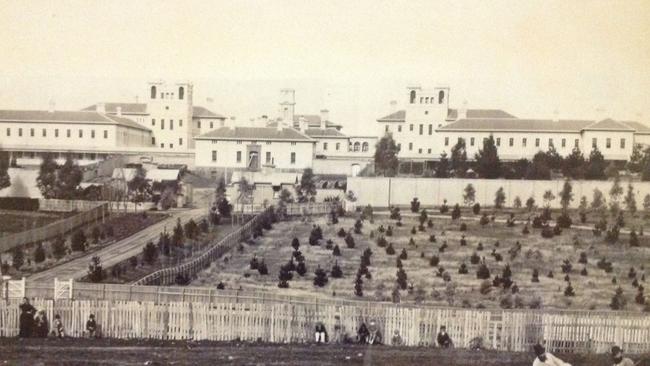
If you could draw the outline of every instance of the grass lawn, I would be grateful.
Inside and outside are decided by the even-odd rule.
[[[565,229],[560,236],[549,239],[541,237],[539,229],[530,228],[530,234],[524,236],[522,220],[511,228],[502,223],[490,223],[483,227],[476,221],[465,221],[468,230],[461,232],[459,222],[448,219],[433,219],[433,227],[411,234],[411,229],[419,223],[415,217],[403,217],[403,227],[395,227],[395,221],[385,216],[375,215],[374,224],[364,220],[362,234],[353,234],[356,244],[354,249],[347,248],[343,238],[336,235],[340,227],[349,231],[357,220],[350,215],[335,225],[330,224],[327,217],[315,217],[312,222],[289,221],[275,224],[273,229],[250,244],[244,245],[243,251],[235,251],[200,274],[191,285],[214,286],[222,280],[228,288],[266,288],[286,294],[309,294],[313,296],[389,301],[396,282],[396,258],[405,248],[408,259],[402,261],[408,280],[413,286],[412,290],[400,290],[401,301],[417,301],[433,304],[472,307],[536,307],[536,303],[546,309],[575,309],[608,310],[610,302],[618,286],[622,287],[627,303],[625,310],[642,312],[643,306],[634,302],[637,291],[628,275],[630,268],[634,267],[638,283],[647,286],[641,279],[650,263],[650,248],[644,235],[640,247],[629,247],[627,236],[622,234],[618,244],[607,244],[602,237],[595,237],[589,230]],[[484,260],[491,272],[490,283],[509,263],[512,273],[512,279],[519,289],[518,293],[491,286],[488,293],[482,295],[479,290],[483,281],[476,276],[478,265],[470,264],[470,256],[475,252]],[[294,272],[289,289],[278,289],[279,267],[288,262],[293,252],[291,241],[293,237],[299,238],[308,273],[302,278]],[[362,252],[369,247],[373,252],[369,269],[373,279],[364,279],[362,299],[354,295],[354,281]],[[314,270],[319,266],[329,272],[337,260],[345,276],[340,279],[330,278],[326,287],[318,288],[313,285]],[[390,255],[376,243],[379,225],[393,226],[393,236],[384,238],[394,246],[396,254]],[[572,297],[563,296],[567,283],[561,267],[566,258],[573,266],[569,278],[576,294]],[[258,259],[265,259],[270,275],[263,276],[249,268],[249,263],[254,254]],[[318,225],[322,228],[324,240],[317,246],[310,246],[308,240],[312,225]],[[602,257],[613,263],[613,272],[607,273],[595,265]],[[342,255],[336,258],[324,243],[329,239],[340,248]],[[449,274],[452,281],[446,282],[436,274],[441,266]],[[531,280],[533,269],[539,270],[539,282],[534,284]],[[430,266],[430,258],[435,255],[440,259],[437,267]],[[468,267],[468,274],[458,274],[462,262]],[[587,265],[578,263],[582,251],[587,256]],[[510,254],[518,242],[522,247],[515,256]],[[436,234],[436,243],[428,241],[431,234]],[[504,258],[499,261],[492,255],[493,251]],[[530,213],[516,215],[520,219],[526,219]],[[467,245],[461,247],[460,242],[464,234]],[[445,242],[447,246],[443,253],[439,250]],[[618,280],[615,286],[611,281],[614,276]],[[584,267],[588,275],[580,274]],[[553,278],[548,277],[549,270],[553,272]],[[480,242],[484,250],[477,250]],[[415,244],[408,244],[411,237]],[[507,218],[502,214],[496,218]]]
[[[379,365],[394,366],[417,365],[463,366],[477,365],[488,366],[528,366],[532,364],[534,357],[531,353],[497,352],[493,351],[473,351],[458,349],[444,350],[436,348],[344,345],[277,344],[227,342],[189,342],[179,341],[87,339],[29,339],[23,340],[5,338],[0,341],[0,362],[11,365],[193,365],[289,365],[304,366],[339,365]],[[573,365],[608,366],[613,363],[607,354],[560,354],[556,356]],[[650,365],[646,358],[638,366],[646,366]],[[637,356],[631,356],[635,362],[643,358]]]

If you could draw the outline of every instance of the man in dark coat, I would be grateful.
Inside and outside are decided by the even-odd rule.
[[[39,338],[47,338],[49,331],[49,322],[46,315],[44,310],[39,310],[34,321],[34,335]]]
[[[357,339],[358,343],[363,344],[367,343],[369,332],[367,326],[362,322],[358,330],[357,335]]]
[[[19,324],[19,338],[27,338],[31,337],[36,309],[30,304],[28,298],[24,297],[22,303],[19,307],[20,311]]]
[[[450,337],[446,331],[446,327],[445,326],[441,326],[439,332],[437,336],[437,342],[440,348],[450,348],[454,345]]]

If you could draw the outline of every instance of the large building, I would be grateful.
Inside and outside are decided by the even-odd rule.
[[[194,149],[194,137],[224,126],[226,117],[211,111],[204,107],[193,105],[193,85],[187,82],[175,83],[160,82],[150,82],[148,86],[146,103],[100,103],[87,107],[83,111],[95,111],[99,113],[128,118],[151,130],[152,134],[148,146],[163,151],[186,152]]]
[[[587,156],[596,147],[607,160],[627,160],[631,154],[634,144],[650,144],[650,129],[639,122],[616,121],[611,119],[593,120],[571,120],[521,119],[499,109],[451,109],[448,104],[449,96],[449,88],[443,87],[424,89],[418,86],[412,86],[407,88],[405,109],[393,111],[388,115],[377,120],[382,132],[391,134],[400,148],[399,157],[404,160],[421,161],[437,161],[443,153],[450,154],[453,147],[460,139],[464,139],[468,158],[472,159],[490,135],[494,138],[501,158],[505,160],[530,159],[539,151],[546,151],[552,146],[563,156],[569,155],[576,146]]]

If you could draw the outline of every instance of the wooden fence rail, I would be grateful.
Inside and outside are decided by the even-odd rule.
[[[480,337],[488,348],[513,351],[526,351],[536,342],[545,341],[548,350],[566,352],[605,352],[614,344],[620,345],[629,353],[641,353],[650,351],[650,318],[642,315],[620,317],[571,314],[554,314],[509,310],[410,308],[396,306],[372,307],[282,303],[266,304],[216,297],[210,302],[176,302],[85,300],[34,300],[34,307],[45,310],[50,321],[56,313],[61,316],[67,335],[74,337],[83,337],[85,322],[90,314],[94,314],[104,337],[119,338],[145,338],[174,340],[259,341],[282,343],[312,341],[314,325],[320,320],[324,323],[333,342],[344,334],[353,338],[361,322],[376,321],[384,337],[389,338],[397,329],[407,346],[434,346],[436,334],[440,326],[445,325],[457,347],[468,347],[472,339]],[[0,301],[0,337],[16,336],[19,328],[19,299]]]

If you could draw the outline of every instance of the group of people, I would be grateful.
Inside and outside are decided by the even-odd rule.
[[[59,338],[65,337],[65,333],[63,323],[59,314],[54,315],[53,328],[50,333],[50,324],[44,310],[38,310],[30,303],[29,299],[25,297],[19,307],[20,311],[19,322],[19,338],[46,338],[50,335]],[[97,337],[97,325],[94,314],[90,314],[86,324],[86,332],[89,337],[93,338]]]
[[[571,366],[571,364],[563,361],[557,357],[550,353],[546,351],[544,347],[540,344],[537,344],[532,347],[536,355],[536,356],[533,362],[533,366]],[[613,346],[611,349],[611,356],[614,366],[635,366],[636,364],[629,358],[623,356],[623,350],[618,346]]]

